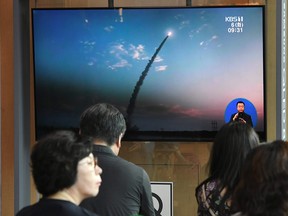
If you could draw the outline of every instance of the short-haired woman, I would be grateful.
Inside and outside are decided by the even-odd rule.
[[[16,216],[87,216],[96,216],[96,214],[90,212],[79,206],[78,206],[82,200],[88,197],[95,196],[98,194],[101,181],[100,175],[103,171],[98,165],[92,153],[92,146],[90,140],[80,140],[79,136],[73,132],[69,131],[58,131],[52,134],[51,134],[37,142],[33,148],[31,155],[31,165],[33,178],[38,191],[43,197],[36,203],[26,207],[16,214]]]

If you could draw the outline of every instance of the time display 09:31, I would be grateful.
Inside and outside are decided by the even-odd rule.
[[[244,24],[244,20],[243,16],[225,16],[225,22],[229,23],[230,24],[227,29],[228,33],[241,33],[243,32]]]

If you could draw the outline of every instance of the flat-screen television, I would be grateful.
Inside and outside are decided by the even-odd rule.
[[[254,127],[262,141],[266,139],[265,102],[264,33],[264,6],[223,6],[217,7],[108,8],[66,8],[32,9],[33,34],[35,111],[36,139],[53,130],[64,129],[78,130],[81,113],[90,105],[102,102],[113,104],[124,114],[127,124],[127,130],[123,140],[130,141],[212,141],[223,124],[230,121],[230,117],[236,110],[236,103],[240,100],[245,102],[245,112],[251,115]]]

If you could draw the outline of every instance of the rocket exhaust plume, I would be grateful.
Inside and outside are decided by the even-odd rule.
[[[134,111],[135,106],[137,97],[141,87],[148,73],[150,68],[156,57],[160,51],[166,41],[171,34],[170,31],[168,34],[161,43],[149,61],[141,75],[135,86],[132,94],[130,98],[129,104],[127,108],[127,125],[129,129],[132,125],[132,115]]]

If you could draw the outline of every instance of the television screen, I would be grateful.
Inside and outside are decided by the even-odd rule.
[[[102,102],[113,104],[122,112],[126,119],[127,130],[123,140],[134,141],[212,141],[221,126],[230,120],[232,115],[237,112],[237,102],[242,101],[245,105],[245,112],[250,115],[255,129],[262,140],[266,139],[265,103],[264,84],[264,6],[234,6],[232,7],[180,7],[148,8],[82,8],[32,9],[35,95],[36,140],[52,130],[63,129],[78,130],[80,115],[90,105]]]

